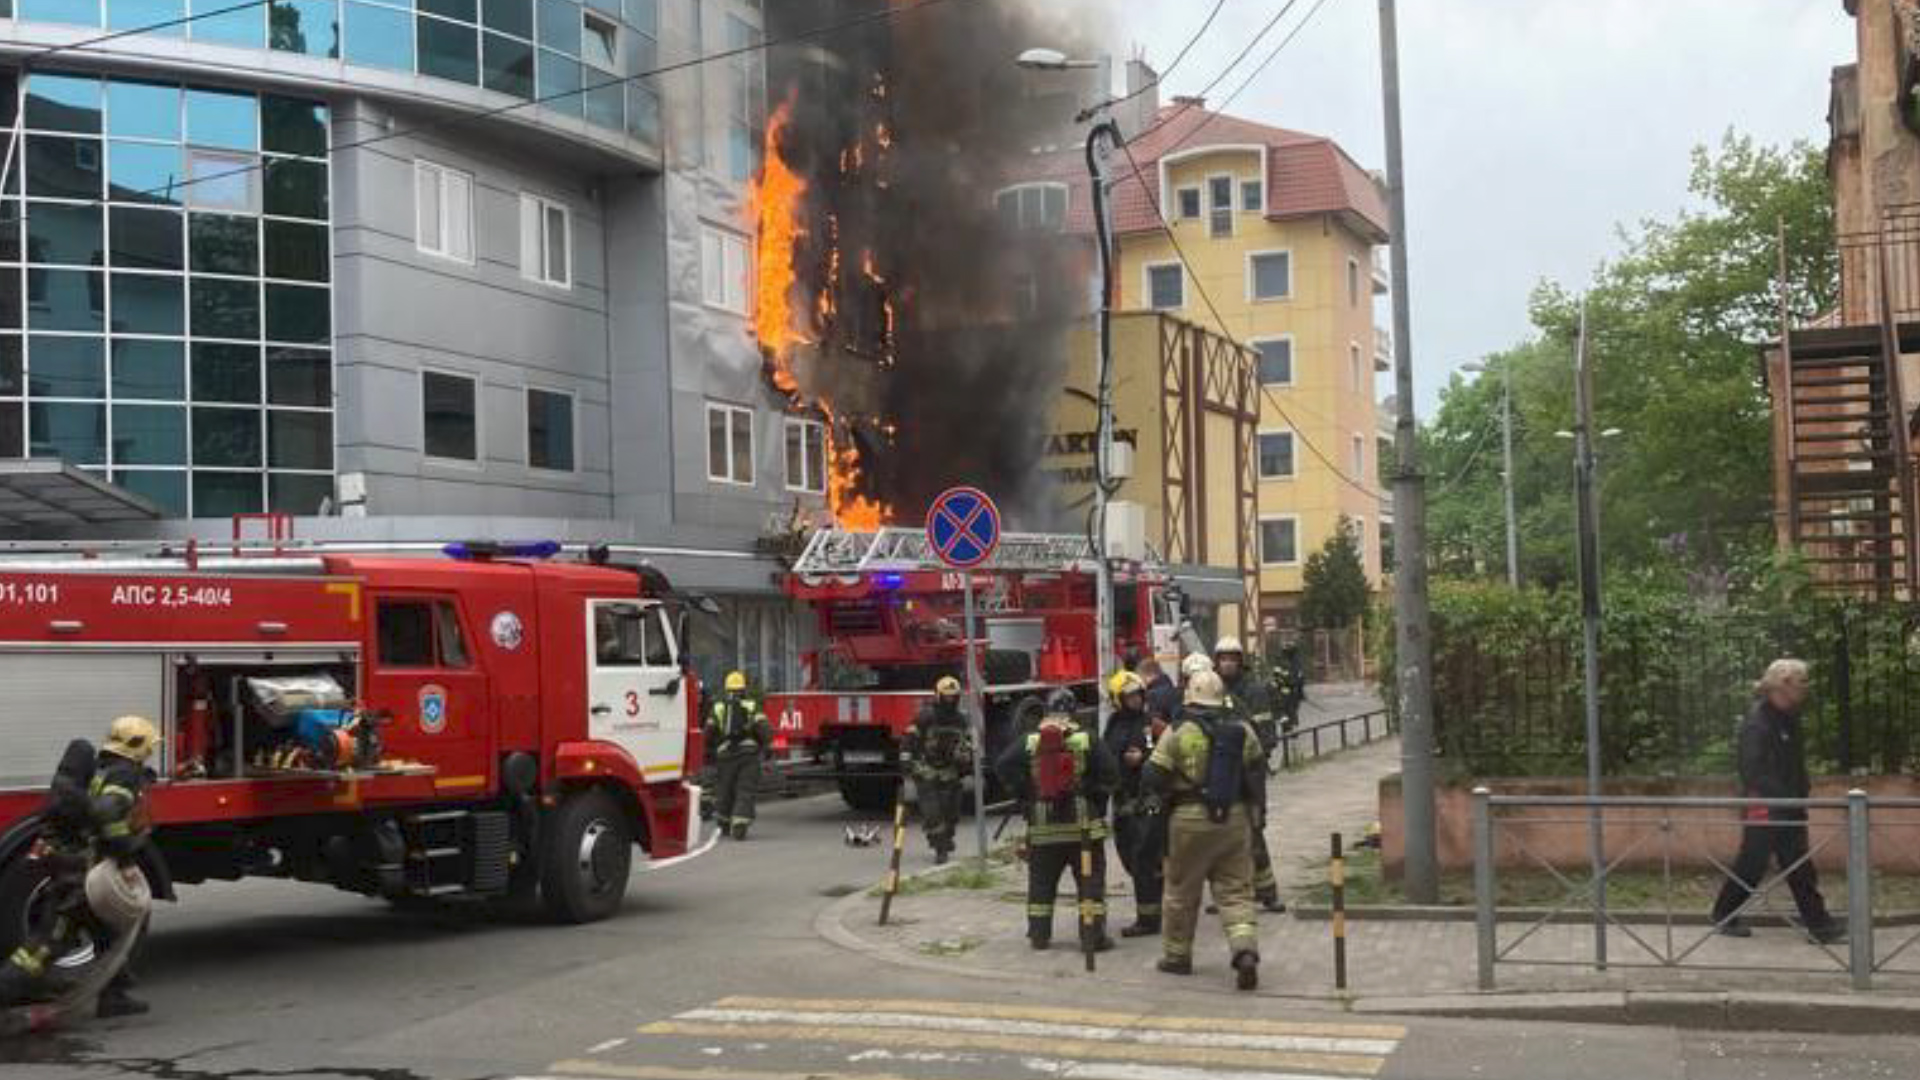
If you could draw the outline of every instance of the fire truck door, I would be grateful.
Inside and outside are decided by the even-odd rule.
[[[384,594],[375,599],[376,661],[369,683],[372,700],[394,710],[394,724],[387,734],[387,746],[396,756],[421,758],[438,766],[449,791],[484,787],[490,774],[492,751],[491,696],[485,672],[477,665],[454,598],[405,594]]]
[[[648,783],[678,779],[683,775],[687,719],[686,683],[678,664],[676,644],[663,608],[656,602],[628,600],[591,600],[588,604],[588,640],[594,645],[586,661],[590,736],[619,745],[630,753]]]

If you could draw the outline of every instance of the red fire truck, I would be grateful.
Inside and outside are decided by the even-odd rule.
[[[701,757],[691,681],[678,651],[687,599],[646,564],[622,565],[605,547],[562,560],[557,545],[448,545],[445,557],[342,553],[322,546],[254,552],[14,556],[0,563],[0,954],[10,950],[44,885],[30,851],[49,775],[69,739],[100,739],[112,717],[133,712],[155,719],[163,735],[150,802],[154,836],[142,862],[157,895],[171,899],[172,885],[264,875],[310,881],[401,902],[468,896],[540,901],[555,918],[579,923],[612,915],[624,896],[635,842],[654,861],[684,855],[696,842],[700,821],[688,781]]]
[[[976,596],[975,625],[967,629],[963,597],[968,573],[946,569],[933,557],[922,530],[886,527],[875,532],[822,531],[812,535],[784,582],[788,594],[807,603],[815,616],[819,645],[802,656],[805,690],[768,695],[767,707],[788,776],[835,779],[849,806],[874,810],[890,804],[899,777],[901,740],[939,676],[964,677],[966,642],[972,636],[981,668],[987,753],[994,754],[1041,709],[1048,693],[1064,686],[1091,704],[1098,694],[1095,564],[1086,536],[1008,533],[990,560],[971,572]],[[1130,565],[1114,570],[1116,660],[1126,661],[1150,655],[1176,663],[1184,640],[1181,592],[1166,573],[1153,565]]]

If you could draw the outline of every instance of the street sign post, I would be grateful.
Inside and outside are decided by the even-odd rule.
[[[977,854],[984,865],[987,855],[987,835],[985,813],[984,759],[986,754],[984,711],[976,654],[977,633],[972,569],[989,560],[998,544],[1001,530],[1000,514],[992,499],[978,489],[963,486],[950,489],[936,498],[928,512],[926,530],[931,549],[944,564],[964,573],[965,660],[967,693],[972,713],[974,749],[973,764],[975,825]]]

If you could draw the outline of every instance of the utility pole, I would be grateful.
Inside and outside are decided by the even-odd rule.
[[[1106,170],[1110,153],[1122,144],[1123,134],[1110,115],[1094,124],[1086,141],[1086,160],[1091,180],[1100,272],[1100,297],[1096,320],[1097,423],[1093,546],[1096,557],[1097,660],[1097,734],[1105,732],[1111,709],[1106,682],[1116,657],[1112,576],[1108,552],[1108,507],[1119,482],[1108,475],[1113,466],[1114,423],[1110,327],[1114,285],[1111,202],[1111,180]]]
[[[1601,607],[1597,509],[1594,490],[1595,462],[1586,306],[1582,299],[1575,356],[1575,480],[1577,504],[1579,573],[1583,620],[1585,718],[1589,798],[1596,800],[1602,795],[1602,775],[1599,704],[1599,651]],[[1607,965],[1606,867],[1602,810],[1596,801],[1588,808],[1596,966],[1603,968]]]
[[[1408,253],[1395,0],[1379,0],[1388,202],[1389,206],[1397,410],[1395,442],[1396,469],[1394,481],[1395,607],[1398,702],[1402,732],[1402,793],[1404,829],[1404,887],[1410,902],[1431,904],[1439,899],[1435,824],[1430,621],[1425,523],[1425,489],[1420,466],[1412,365]]]
[[[1503,405],[1502,410],[1504,490],[1508,583],[1511,588],[1519,590],[1521,582],[1518,558],[1518,542],[1512,431],[1512,376],[1513,358],[1510,354],[1502,364],[1503,378]]]

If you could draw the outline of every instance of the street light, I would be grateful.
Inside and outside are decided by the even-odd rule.
[[[1511,383],[1512,365],[1511,361],[1501,364],[1503,380],[1502,413],[1503,445],[1503,479],[1506,528],[1506,545],[1508,580],[1510,587],[1517,590],[1520,586],[1517,522],[1515,499],[1512,432]],[[1473,373],[1484,373],[1488,368],[1484,362],[1471,362],[1462,366],[1463,370]]]
[[[1101,66],[1100,61],[1071,59],[1065,54],[1056,50],[1044,48],[1031,48],[1021,53],[1016,60],[1017,65],[1028,70],[1053,72],[1082,69],[1094,69]]]

